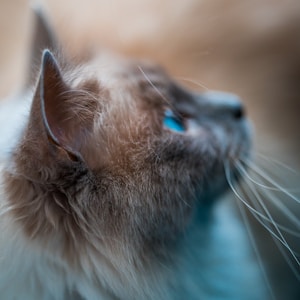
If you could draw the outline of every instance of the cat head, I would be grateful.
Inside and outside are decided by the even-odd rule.
[[[112,57],[97,58],[79,67],[62,67],[50,51],[44,50],[40,73],[32,103],[29,119],[22,138],[12,157],[14,167],[8,170],[6,176],[7,191],[15,215],[20,221],[28,238],[42,242],[45,248],[54,250],[74,268],[82,268],[83,261],[89,261],[90,268],[97,268],[97,262],[116,273],[127,266],[141,268],[153,259],[165,259],[168,255],[170,245],[174,245],[186,228],[197,205],[213,203],[216,197],[225,192],[227,187],[224,169],[225,162],[234,169],[233,160],[249,155],[250,141],[249,125],[243,114],[242,105],[236,97],[228,94],[213,92],[198,94],[189,91],[178,85],[160,68],[155,65]]]

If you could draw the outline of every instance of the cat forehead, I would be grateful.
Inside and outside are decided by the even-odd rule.
[[[149,61],[143,61],[123,59],[122,57],[109,55],[107,56],[100,56],[79,67],[75,72],[77,76],[71,72],[67,75],[72,81],[72,86],[77,86],[84,82],[97,80],[100,86],[111,89],[115,88],[120,89],[126,89],[140,86],[144,87],[146,86],[159,88],[164,85],[169,85],[171,80],[162,67],[159,66]]]

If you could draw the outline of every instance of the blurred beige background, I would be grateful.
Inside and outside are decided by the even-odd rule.
[[[54,0],[34,1],[41,5],[60,42],[70,55],[77,56],[107,48],[122,52],[127,55],[149,58],[162,64],[182,83],[201,91],[207,89],[218,89],[236,93],[242,97],[246,105],[248,114],[255,124],[257,148],[264,153],[300,170],[300,11],[300,0],[175,0]],[[19,88],[24,80],[27,70],[27,58],[32,28],[32,17],[29,7],[29,0],[0,0],[0,40],[1,44],[0,63],[0,93],[2,97]],[[290,288],[296,288],[297,283],[284,267],[287,263],[283,260],[276,262],[276,272],[282,272],[277,288],[282,290],[282,295]],[[288,180],[297,188],[300,182],[299,173],[294,175],[289,174]],[[299,213],[299,208],[295,204],[291,207]]]

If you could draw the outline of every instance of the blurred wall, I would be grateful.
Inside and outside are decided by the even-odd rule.
[[[27,69],[27,63],[25,58],[28,56],[28,52],[31,30],[31,14],[28,0],[1,0],[0,5],[0,81],[0,98],[7,95],[14,90],[20,87],[24,79],[24,75]]]

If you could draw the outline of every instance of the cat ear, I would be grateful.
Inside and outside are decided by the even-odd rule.
[[[48,141],[64,150],[72,160],[80,160],[81,156],[79,152],[81,140],[81,127],[86,124],[81,124],[79,119],[70,100],[75,98],[74,91],[71,90],[64,81],[58,64],[52,53],[48,50],[44,50],[42,60],[41,72],[39,84],[39,97],[41,113],[42,122],[48,138]]]

